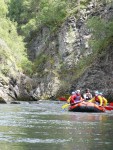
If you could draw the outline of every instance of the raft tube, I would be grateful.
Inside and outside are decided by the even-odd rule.
[[[78,112],[105,112],[105,108],[101,106],[99,106],[93,103],[89,102],[80,102],[80,103],[72,105],[69,107],[69,111]]]

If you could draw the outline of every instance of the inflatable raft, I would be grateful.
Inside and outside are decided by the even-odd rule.
[[[83,101],[83,102],[78,103],[70,106],[69,109],[69,111],[78,112],[105,112],[105,108],[101,106],[99,106],[93,103],[89,102],[87,102]]]

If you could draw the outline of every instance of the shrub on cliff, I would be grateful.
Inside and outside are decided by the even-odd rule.
[[[98,52],[98,51],[102,51],[106,49],[106,47],[112,43],[113,35],[113,21],[111,20],[107,21],[109,20],[102,19],[99,17],[92,17],[92,18],[88,20],[87,24],[91,31],[93,36],[91,37],[93,37],[90,42],[91,44],[91,46],[93,49],[94,50]]]
[[[9,15],[10,19],[16,21],[18,24],[19,33],[23,34],[24,36],[28,36],[30,32],[30,31],[34,30],[38,30],[40,27],[45,25],[51,28],[57,26],[62,22],[66,15],[66,12],[67,4],[65,0],[61,1],[63,0],[37,0],[39,1],[33,0],[18,0],[20,1],[15,0],[11,0],[8,6],[9,10],[8,17]]]
[[[23,37],[18,35],[17,31],[16,27],[17,29],[16,23],[13,22],[7,17],[8,11],[7,5],[5,1],[4,0],[0,0],[1,7],[0,8],[0,58],[2,58],[0,62],[1,64],[1,68],[3,68],[3,70],[2,70],[5,75],[10,71],[10,66],[8,66],[9,62],[12,62],[13,66],[17,66],[18,69],[22,70],[24,69],[26,71],[24,68],[25,68],[26,64],[30,64],[30,62],[27,58],[27,56],[24,42],[23,41]]]

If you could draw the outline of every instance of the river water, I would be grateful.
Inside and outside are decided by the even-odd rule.
[[[62,102],[40,101],[39,104],[30,104],[26,102],[19,104],[6,104],[0,105],[0,150],[97,150],[113,150],[113,111],[108,111],[105,113],[80,113],[70,112],[66,109],[62,110],[61,106],[65,103]]]

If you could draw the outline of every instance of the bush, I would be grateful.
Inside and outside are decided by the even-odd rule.
[[[39,1],[33,0],[18,0],[20,1],[14,0],[10,0],[10,2],[8,6],[9,10],[8,16],[9,16],[11,20],[16,22],[18,23],[18,27],[19,33],[20,33],[25,36],[29,36],[29,32],[33,31],[31,30],[36,30],[40,29],[41,26],[47,26],[52,29],[58,26],[62,23],[65,18],[67,14],[67,8],[69,8],[69,3],[71,3],[66,1],[68,0],[37,0]],[[74,1],[76,0],[72,0]]]
[[[17,24],[11,21],[10,20],[10,19],[6,17],[7,13],[8,13],[8,9],[6,3],[5,4],[4,0],[0,0],[1,4],[2,4],[0,8],[1,11],[2,9],[2,12],[0,12],[0,38],[1,42],[0,49],[0,58],[4,60],[0,62],[3,63],[4,66],[4,61],[6,62],[4,68],[6,69],[3,69],[3,73],[5,73],[9,71],[11,69],[7,69],[7,65],[8,59],[13,64],[18,67],[18,69],[24,70],[23,69],[25,68],[26,64],[30,64],[30,62],[27,57],[24,41],[23,43],[23,37],[18,35],[17,30]],[[29,66],[30,68],[30,65]]]
[[[87,23],[87,24],[91,31],[93,36],[92,37],[91,41],[90,41],[91,43],[91,47],[92,45],[93,50],[100,51],[104,49],[112,42],[113,36],[113,21],[111,20],[112,21],[107,21],[103,19],[101,19],[98,17],[94,17],[90,19],[89,19]]]

